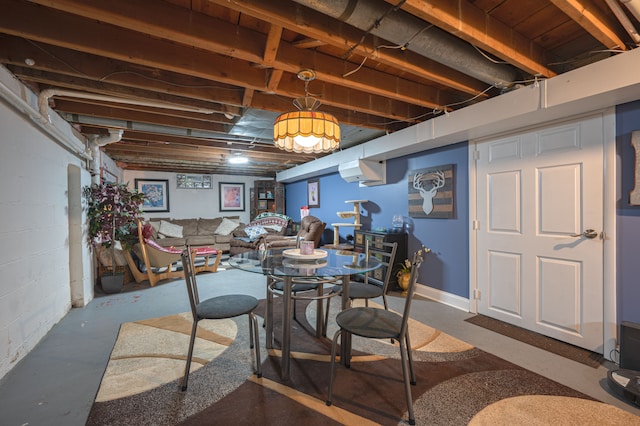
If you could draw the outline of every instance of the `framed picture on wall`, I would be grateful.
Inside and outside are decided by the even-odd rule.
[[[229,183],[219,182],[219,195],[220,211],[245,211],[245,204],[244,183]]]
[[[138,191],[145,194],[146,198],[142,206],[143,211],[148,212],[169,212],[169,197],[168,180],[158,179],[135,179],[135,186]]]
[[[320,198],[319,180],[315,179],[315,180],[307,180],[308,204],[308,208],[320,208],[320,202],[319,198]]]

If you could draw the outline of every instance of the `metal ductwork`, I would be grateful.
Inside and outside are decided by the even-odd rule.
[[[462,40],[408,13],[401,10],[388,14],[389,9],[393,6],[383,1],[369,0],[294,0],[295,2],[330,16],[364,31],[368,31],[372,34],[399,45],[406,45],[407,49],[452,68],[486,83],[500,87],[511,86],[513,82],[519,79],[519,73],[517,69],[509,65],[492,63],[481,55],[473,46]],[[380,23],[375,23],[383,17]]]

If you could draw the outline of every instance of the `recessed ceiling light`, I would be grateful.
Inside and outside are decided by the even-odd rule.
[[[228,162],[232,164],[244,164],[248,162],[249,160],[248,158],[242,155],[242,153],[236,153],[228,158]]]

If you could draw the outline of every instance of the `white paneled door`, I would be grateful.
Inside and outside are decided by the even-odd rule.
[[[574,122],[478,143],[477,178],[477,228],[478,312],[486,315],[599,353],[603,352],[603,198],[603,121],[600,115]]]

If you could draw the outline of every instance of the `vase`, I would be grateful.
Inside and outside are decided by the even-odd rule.
[[[399,287],[403,290],[401,294],[407,294],[409,283],[411,273],[400,273],[397,278],[398,278],[398,283]]]
[[[121,292],[123,288],[124,278],[124,272],[115,272],[113,273],[105,273],[101,275],[101,286],[103,291],[108,294],[112,294]]]

